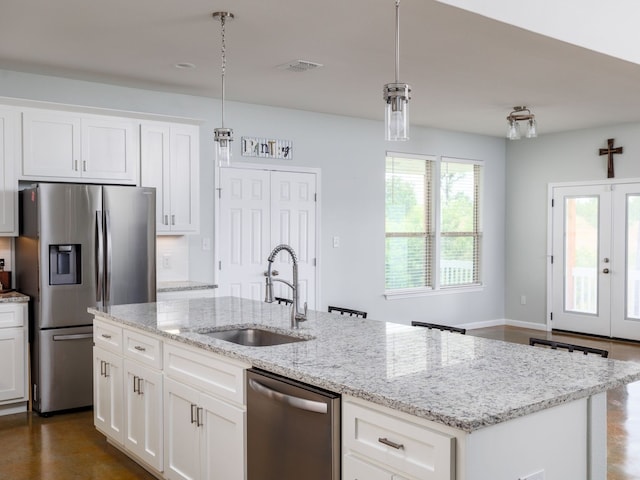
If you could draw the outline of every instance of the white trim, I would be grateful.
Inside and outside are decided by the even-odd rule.
[[[386,157],[401,158],[424,160],[436,161],[440,157],[436,155],[408,153],[403,152],[391,151],[386,151]]]
[[[442,162],[458,163],[465,164],[471,164],[483,166],[485,165],[485,161],[483,160],[468,159],[456,157],[442,156],[440,158],[441,163]]]
[[[544,324],[529,322],[507,319],[496,319],[484,321],[467,323],[455,325],[456,327],[463,328],[470,330],[499,326],[511,326],[535,330],[546,331],[547,329]]]
[[[458,294],[480,292],[484,290],[484,285],[473,285],[469,286],[458,286],[446,287],[437,289],[429,288],[404,289],[385,291],[383,294],[386,300],[396,300],[409,298],[439,295]]]

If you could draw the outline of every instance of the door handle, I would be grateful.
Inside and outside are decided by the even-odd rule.
[[[282,393],[267,387],[253,379],[249,379],[249,386],[255,391],[269,398],[282,403],[285,403],[295,408],[312,412],[326,414],[328,411],[328,407],[326,403],[309,400]]]
[[[84,339],[93,338],[93,334],[91,333],[88,333],[84,334],[74,334],[58,335],[54,335],[53,338],[54,341],[75,340],[79,340]]]

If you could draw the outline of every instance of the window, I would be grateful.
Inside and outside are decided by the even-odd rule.
[[[480,221],[480,195],[482,162],[442,157],[388,153],[386,160],[386,230],[385,287],[387,295],[409,294],[443,290],[455,287],[476,286],[481,284],[480,267],[480,257],[482,236]]]

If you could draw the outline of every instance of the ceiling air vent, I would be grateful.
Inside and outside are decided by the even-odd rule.
[[[323,66],[322,64],[308,61],[300,60],[294,60],[287,63],[278,66],[277,68],[294,72],[302,72],[314,69]]]

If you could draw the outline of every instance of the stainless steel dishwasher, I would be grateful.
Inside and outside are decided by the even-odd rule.
[[[340,480],[340,395],[282,377],[271,373],[256,369],[249,369],[247,373],[247,466],[248,480]]]

